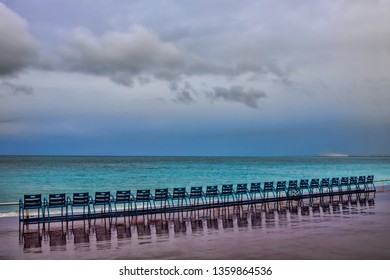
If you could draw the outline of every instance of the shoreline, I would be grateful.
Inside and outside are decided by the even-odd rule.
[[[212,212],[193,213],[171,216],[149,216],[136,219],[106,219],[86,221],[55,223],[45,226],[31,225],[20,237],[18,217],[0,218],[0,259],[74,259],[254,259],[390,259],[390,246],[387,235],[390,229],[390,192],[378,192],[373,202],[363,201],[350,201],[346,204],[329,202],[328,206],[318,208],[314,207],[295,206],[291,208],[263,209],[252,209],[248,207],[220,210]],[[317,241],[319,235],[322,242]]]

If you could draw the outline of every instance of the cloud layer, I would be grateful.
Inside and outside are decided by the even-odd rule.
[[[35,41],[28,32],[27,24],[20,16],[8,8],[2,3],[0,3],[0,76],[13,74],[21,70],[26,67],[28,67],[36,61],[38,54],[38,48]]]

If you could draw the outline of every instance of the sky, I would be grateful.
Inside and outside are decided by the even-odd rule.
[[[390,1],[372,0],[297,0],[281,1],[267,0],[219,1],[159,0],[120,1],[108,0],[33,0],[0,0],[0,155],[128,155],[277,156],[307,156],[334,153],[353,155],[390,155]]]

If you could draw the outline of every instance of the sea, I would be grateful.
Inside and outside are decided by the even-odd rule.
[[[184,156],[179,157],[85,156],[0,156],[0,205],[11,203],[16,203],[26,194],[42,194],[43,198],[53,193],[66,193],[70,198],[74,192],[89,192],[92,196],[95,191],[111,191],[113,195],[118,190],[131,190],[134,194],[137,189],[148,189],[165,188],[200,186],[275,181],[286,180],[368,175],[375,175],[374,180],[383,180],[390,179],[390,157],[188,157]],[[17,205],[0,206],[0,217],[18,216]],[[389,182],[378,182],[379,186],[383,184],[390,185]]]
[[[318,260],[361,259],[365,260],[390,259],[390,240],[388,236],[390,229],[390,157],[141,157],[45,156],[0,156],[0,206],[0,255],[0,259],[26,260],[31,259],[68,259],[72,260],[87,259],[183,260],[187,259],[230,260],[289,259]],[[155,214],[29,225],[18,223],[18,206],[5,204],[16,202],[26,194],[41,194],[45,197],[52,193],[65,192],[70,198],[74,192],[111,191],[113,195],[118,190],[149,189],[183,187],[246,183],[299,179],[326,178],[363,175],[374,175],[377,193],[347,195],[276,203],[269,203],[171,213]]]

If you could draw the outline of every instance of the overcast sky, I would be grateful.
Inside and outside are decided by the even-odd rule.
[[[186,0],[157,1],[71,0],[0,1],[0,154],[145,155],[316,155],[328,153],[339,153],[353,155],[390,155],[390,1],[371,0],[327,1],[295,0],[192,1]]]

